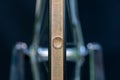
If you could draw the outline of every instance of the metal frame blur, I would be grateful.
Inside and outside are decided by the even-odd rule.
[[[82,30],[78,14],[77,4],[77,0],[66,0],[65,3],[66,6],[67,4],[67,10],[69,14],[69,18],[71,25],[70,23],[70,27],[72,27],[74,38],[74,44],[76,44],[76,47],[74,48],[66,48],[66,61],[72,61],[76,63],[75,71],[75,75],[74,80],[81,80],[81,68],[85,60],[85,56],[88,55],[90,55],[90,80],[103,80],[105,79],[104,74],[103,64],[102,57],[102,50],[99,44],[95,43],[88,43],[87,48],[86,50],[85,46],[82,31]],[[30,47],[28,48],[26,43],[21,42],[16,44],[13,50],[11,67],[10,80],[23,80],[25,79],[24,72],[24,56],[28,56],[30,59],[32,72],[33,74],[33,79],[36,80],[41,80],[38,66],[39,62],[44,61],[48,61],[48,55],[49,51],[48,48],[44,48],[39,46],[40,36],[41,27],[45,27],[43,26],[42,25],[43,17],[45,10],[45,5],[47,0],[36,0],[36,6],[35,17],[34,30],[34,34],[32,43]],[[97,67],[100,66],[102,67]],[[100,74],[99,72],[100,70]],[[47,70],[48,72],[48,69]]]

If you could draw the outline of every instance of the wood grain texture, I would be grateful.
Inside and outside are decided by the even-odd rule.
[[[51,80],[64,80],[64,0],[50,0],[50,18],[51,24],[50,22],[51,26]]]

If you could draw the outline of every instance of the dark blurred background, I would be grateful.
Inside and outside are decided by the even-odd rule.
[[[80,17],[81,22],[82,26],[85,43],[92,42],[97,42],[101,44],[103,48],[104,64],[105,70],[106,80],[120,80],[119,74],[120,70],[120,50],[120,36],[119,38],[120,30],[120,0],[78,0],[79,9]],[[0,80],[7,80],[9,79],[11,55],[11,51],[16,42],[21,41],[25,42],[28,44],[30,44],[32,39],[33,33],[34,16],[35,6],[35,0],[0,0]]]

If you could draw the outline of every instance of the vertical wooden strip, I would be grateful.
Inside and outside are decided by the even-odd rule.
[[[51,24],[50,22],[51,26],[51,48],[50,52],[51,50],[51,56],[50,54],[51,58],[51,63],[50,61],[51,65],[51,80],[64,80],[64,0],[50,0],[50,20]]]

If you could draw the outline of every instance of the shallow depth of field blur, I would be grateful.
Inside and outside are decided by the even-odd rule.
[[[79,12],[80,20],[82,27],[84,39],[86,44],[89,42],[97,42],[101,44],[103,51],[103,59],[105,71],[105,76],[106,80],[120,80],[119,74],[120,70],[120,25],[120,1],[118,0],[78,0]],[[33,37],[33,30],[34,18],[35,4],[35,0],[0,0],[0,80],[9,80],[11,55],[12,49],[16,42],[21,41],[26,42],[29,46],[31,42]],[[88,80],[88,72],[86,72],[88,69],[88,64],[86,61],[83,71],[84,80]],[[28,72],[27,72],[28,74],[30,73]],[[87,59],[88,61],[88,56]]]

